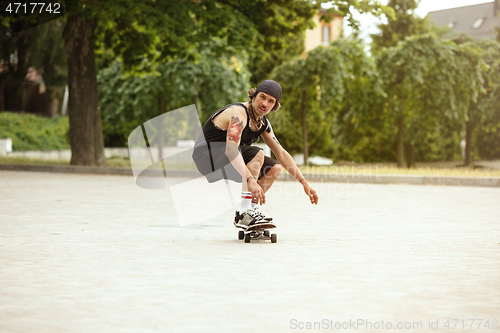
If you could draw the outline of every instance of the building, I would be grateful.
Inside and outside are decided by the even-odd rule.
[[[335,14],[332,20],[328,24],[320,19],[322,12],[323,14],[327,11],[325,9],[321,9],[319,13],[314,17],[314,21],[316,25],[316,27],[310,30],[306,30],[305,43],[305,50],[301,56],[305,57],[306,53],[321,45],[326,46],[343,35],[343,17],[337,14]]]
[[[448,26],[452,28],[452,32],[458,35],[465,34],[477,39],[487,38],[492,39],[496,39],[497,33],[494,27],[500,27],[500,0],[494,0],[496,1],[480,4],[429,12],[428,17],[439,26]]]

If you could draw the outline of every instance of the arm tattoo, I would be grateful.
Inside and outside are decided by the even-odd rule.
[[[240,121],[238,117],[236,117],[232,116],[231,119],[230,123],[228,127],[227,134],[228,141],[232,141],[236,143],[238,143],[240,139],[242,130],[243,130],[243,121]]]
[[[276,136],[273,135],[273,138],[276,143],[281,146],[279,142],[276,137]]]

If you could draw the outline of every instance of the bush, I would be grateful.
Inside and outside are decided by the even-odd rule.
[[[2,112],[0,115],[0,138],[12,138],[13,151],[38,150],[50,150],[69,149],[70,147],[68,134],[69,130],[69,122],[68,117],[48,118],[27,114],[21,114],[9,112]]]
[[[476,138],[473,137],[473,145],[477,148],[477,152],[479,153],[478,159],[500,159],[500,108],[496,108],[488,117],[484,117],[477,126],[475,130]]]

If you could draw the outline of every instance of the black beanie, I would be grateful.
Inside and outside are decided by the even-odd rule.
[[[257,93],[259,92],[263,92],[272,96],[276,98],[276,102],[279,102],[282,94],[282,89],[280,85],[276,82],[272,80],[264,80],[257,88]]]

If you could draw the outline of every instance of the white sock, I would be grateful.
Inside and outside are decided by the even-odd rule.
[[[251,192],[242,192],[241,199],[242,199],[239,213],[242,214],[247,211],[251,208],[252,195]]]
[[[253,198],[252,200],[251,205],[252,210],[253,208],[254,210],[257,205],[257,201],[255,199],[255,202]]]

